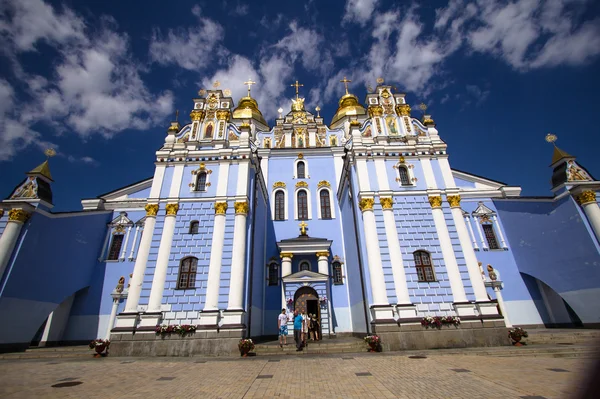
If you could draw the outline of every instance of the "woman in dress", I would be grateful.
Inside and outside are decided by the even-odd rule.
[[[310,318],[308,314],[307,316],[306,310],[303,310],[301,315],[302,315],[303,320],[302,331],[302,341],[304,346],[308,345],[307,344],[307,337],[309,333],[308,328],[308,324],[309,326]]]

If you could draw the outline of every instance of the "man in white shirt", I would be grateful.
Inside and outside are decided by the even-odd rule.
[[[288,329],[287,325],[288,321],[288,317],[286,314],[286,310],[287,309],[283,308],[280,315],[278,317],[278,323],[279,337],[280,347],[283,347],[283,345],[287,345],[287,341]]]

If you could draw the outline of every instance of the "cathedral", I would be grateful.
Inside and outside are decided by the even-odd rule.
[[[272,127],[267,123],[250,91],[235,103],[228,90],[199,90],[187,123],[172,122],[156,155],[152,177],[81,202],[82,210],[53,213],[52,180],[49,160],[34,168],[0,205],[0,314],[4,327],[0,332],[0,351],[23,350],[31,345],[84,344],[95,338],[110,338],[113,355],[162,356],[218,355],[235,353],[240,337],[267,340],[277,337],[277,318],[282,310],[306,312],[319,319],[323,339],[378,334],[385,350],[452,347],[507,345],[506,327],[600,327],[600,209],[595,197],[600,184],[569,154],[554,145],[551,196],[521,197],[521,188],[451,168],[447,147],[431,115],[415,118],[404,97],[381,79],[362,102],[347,90],[349,81],[344,77],[345,92],[331,121],[305,107],[298,81],[288,110],[281,109]],[[427,316],[453,316],[457,324],[436,329],[423,325]],[[183,336],[156,334],[157,326],[185,325],[194,330]]]

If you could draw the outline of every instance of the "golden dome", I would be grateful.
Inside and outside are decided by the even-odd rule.
[[[259,122],[267,126],[267,124],[263,116],[258,107],[256,100],[249,96],[245,96],[240,99],[238,106],[234,109],[232,118],[237,119],[254,119]]]
[[[331,125],[335,124],[337,122],[341,119],[346,116],[353,116],[366,115],[366,111],[364,107],[359,103],[358,99],[355,95],[351,94],[346,94],[340,98],[338,108],[332,120]]]

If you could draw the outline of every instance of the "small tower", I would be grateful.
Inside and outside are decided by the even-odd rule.
[[[250,79],[243,83],[248,86],[248,91],[247,96],[241,98],[238,105],[234,110],[231,118],[244,124],[244,121],[251,121],[256,124],[259,130],[269,130],[268,125],[261,112],[259,109],[257,101],[251,97],[251,86],[256,83]]]
[[[569,154],[558,147],[555,143],[557,136],[553,134],[546,134],[546,141],[554,145],[554,149],[552,159],[550,166],[553,168],[552,183],[552,188],[553,190],[563,185],[576,185],[580,183],[594,181],[593,177],[584,168],[577,164],[575,156]]]
[[[365,119],[367,112],[363,105],[359,103],[357,96],[348,92],[348,85],[351,81],[345,77],[340,82],[345,84],[345,94],[340,98],[338,108],[330,124],[331,129],[334,129],[343,125],[343,123],[351,117]]]
[[[50,171],[48,159],[56,154],[56,153],[52,148],[45,151],[47,159],[35,168],[26,173],[27,178],[16,187],[7,199],[9,201],[15,200],[21,202],[38,202],[43,201],[50,207],[52,207],[52,197],[51,184],[53,181]]]

